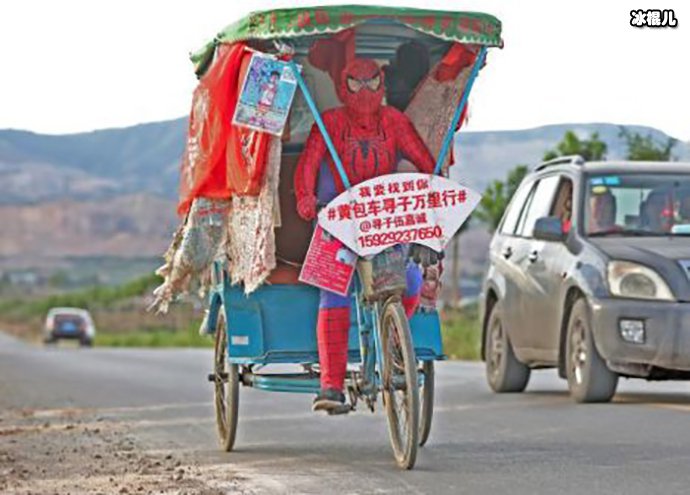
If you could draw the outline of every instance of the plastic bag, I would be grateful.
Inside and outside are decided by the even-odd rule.
[[[400,294],[404,292],[406,288],[406,257],[402,246],[394,246],[375,255],[371,260],[372,293],[372,297],[381,300],[395,294]]]

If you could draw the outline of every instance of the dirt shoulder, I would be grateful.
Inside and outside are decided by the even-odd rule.
[[[159,451],[146,451],[138,442],[126,422],[120,422],[101,416],[97,411],[62,409],[46,410],[14,409],[0,413],[0,493],[7,494],[131,494],[141,493],[218,495],[228,493],[253,493],[243,487],[243,480],[228,469],[220,469],[216,466],[206,466],[171,452]]]

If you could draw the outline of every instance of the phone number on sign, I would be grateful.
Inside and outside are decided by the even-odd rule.
[[[407,243],[425,239],[440,238],[444,235],[440,226],[434,227],[425,227],[392,232],[371,234],[358,237],[358,241],[362,247],[372,247],[402,243]]]

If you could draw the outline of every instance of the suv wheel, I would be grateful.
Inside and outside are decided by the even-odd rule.
[[[526,387],[530,377],[530,368],[516,359],[504,327],[501,306],[498,300],[491,309],[486,329],[485,354],[487,381],[492,390],[497,393],[522,392]]]
[[[571,396],[578,402],[584,403],[595,402],[609,402],[615,393],[618,381],[618,375],[609,370],[596,348],[593,337],[587,304],[584,299],[580,297],[575,303],[572,309],[568,325],[566,348],[566,375]]]

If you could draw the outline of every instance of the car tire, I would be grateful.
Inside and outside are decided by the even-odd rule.
[[[593,336],[589,309],[585,299],[581,298],[574,303],[570,315],[566,338],[566,376],[570,393],[573,399],[580,403],[609,402],[615,393],[618,382],[618,375],[610,370],[596,348]]]
[[[93,345],[93,341],[91,338],[87,337],[82,337],[80,340],[80,346],[83,347],[92,347]]]
[[[531,372],[530,368],[516,358],[503,323],[503,317],[501,304],[498,300],[492,307],[487,322],[485,340],[485,361],[487,382],[492,390],[497,393],[518,393],[524,391],[528,383]]]
[[[57,344],[57,339],[51,335],[44,338],[44,344],[48,345],[52,345]]]

